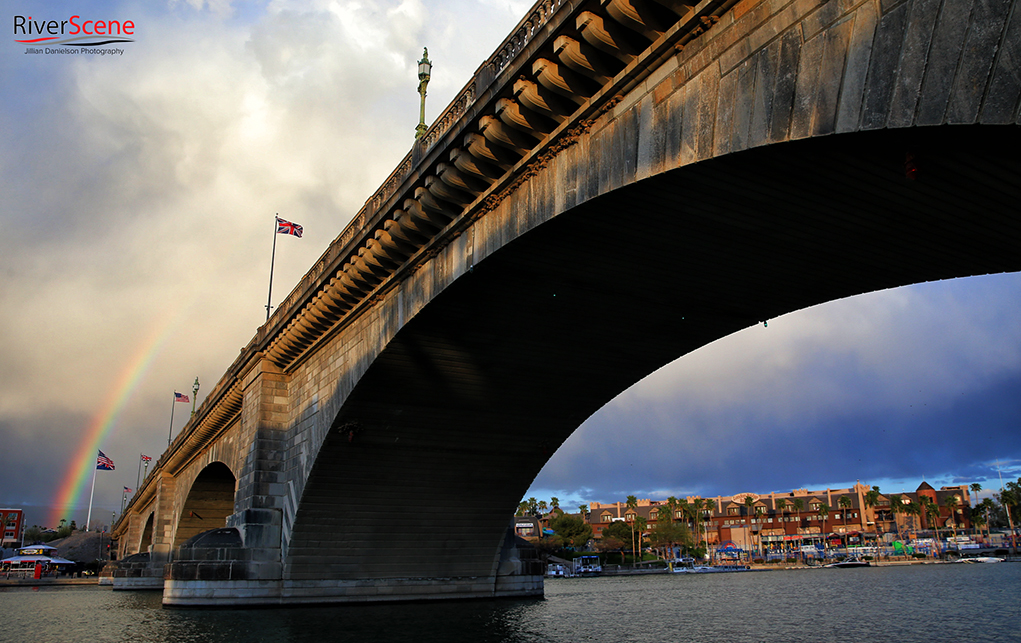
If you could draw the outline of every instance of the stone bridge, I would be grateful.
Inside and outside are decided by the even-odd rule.
[[[565,439],[594,411],[654,369],[721,337],[782,314],[838,298],[927,280],[1021,270],[1021,185],[1018,156],[1021,79],[1021,14],[1006,0],[540,0],[477,73],[242,352],[152,472],[116,527],[120,555],[148,559],[119,569],[115,586],[163,583],[165,604],[173,606],[398,600],[542,594],[541,571],[509,534],[509,519],[534,477]]]

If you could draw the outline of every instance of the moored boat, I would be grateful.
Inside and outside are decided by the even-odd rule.
[[[855,556],[851,556],[843,560],[825,565],[822,567],[831,568],[844,568],[867,567],[871,566],[870,562],[861,559]]]

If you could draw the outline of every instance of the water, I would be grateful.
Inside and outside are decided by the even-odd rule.
[[[159,592],[117,592],[101,587],[0,588],[0,642],[125,642],[216,643],[351,641],[361,643],[398,641],[459,643],[608,641],[613,642],[822,641],[845,642],[1021,641],[1021,564],[1006,563],[987,565],[921,565],[840,570],[830,569],[706,575],[644,576],[547,580],[545,599],[208,611],[161,609]]]

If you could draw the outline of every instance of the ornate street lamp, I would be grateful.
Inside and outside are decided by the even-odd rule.
[[[429,61],[427,48],[424,48],[423,58],[418,63],[418,76],[420,81],[418,91],[421,97],[420,112],[420,121],[416,128],[416,139],[422,136],[428,129],[425,122],[425,109],[426,89],[430,78],[432,63]]]
[[[199,390],[200,386],[198,377],[196,377],[195,381],[192,388],[193,392],[192,403],[192,412],[191,410],[192,417],[195,413],[195,406],[197,398],[197,394]]]

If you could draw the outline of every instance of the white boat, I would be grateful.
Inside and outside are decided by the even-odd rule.
[[[598,556],[581,556],[575,559],[575,567],[574,571],[576,575],[585,576],[592,576],[601,574],[602,570],[600,560]]]
[[[960,563],[997,563],[1004,562],[1005,558],[995,557],[969,557],[965,558],[962,558],[956,561]]]
[[[827,568],[845,568],[868,567],[872,566],[869,562],[854,556],[851,556],[841,561],[828,564],[823,566]]]
[[[737,572],[750,571],[750,566],[746,565],[693,565],[689,566],[674,567],[673,573],[698,574],[714,573]]]

